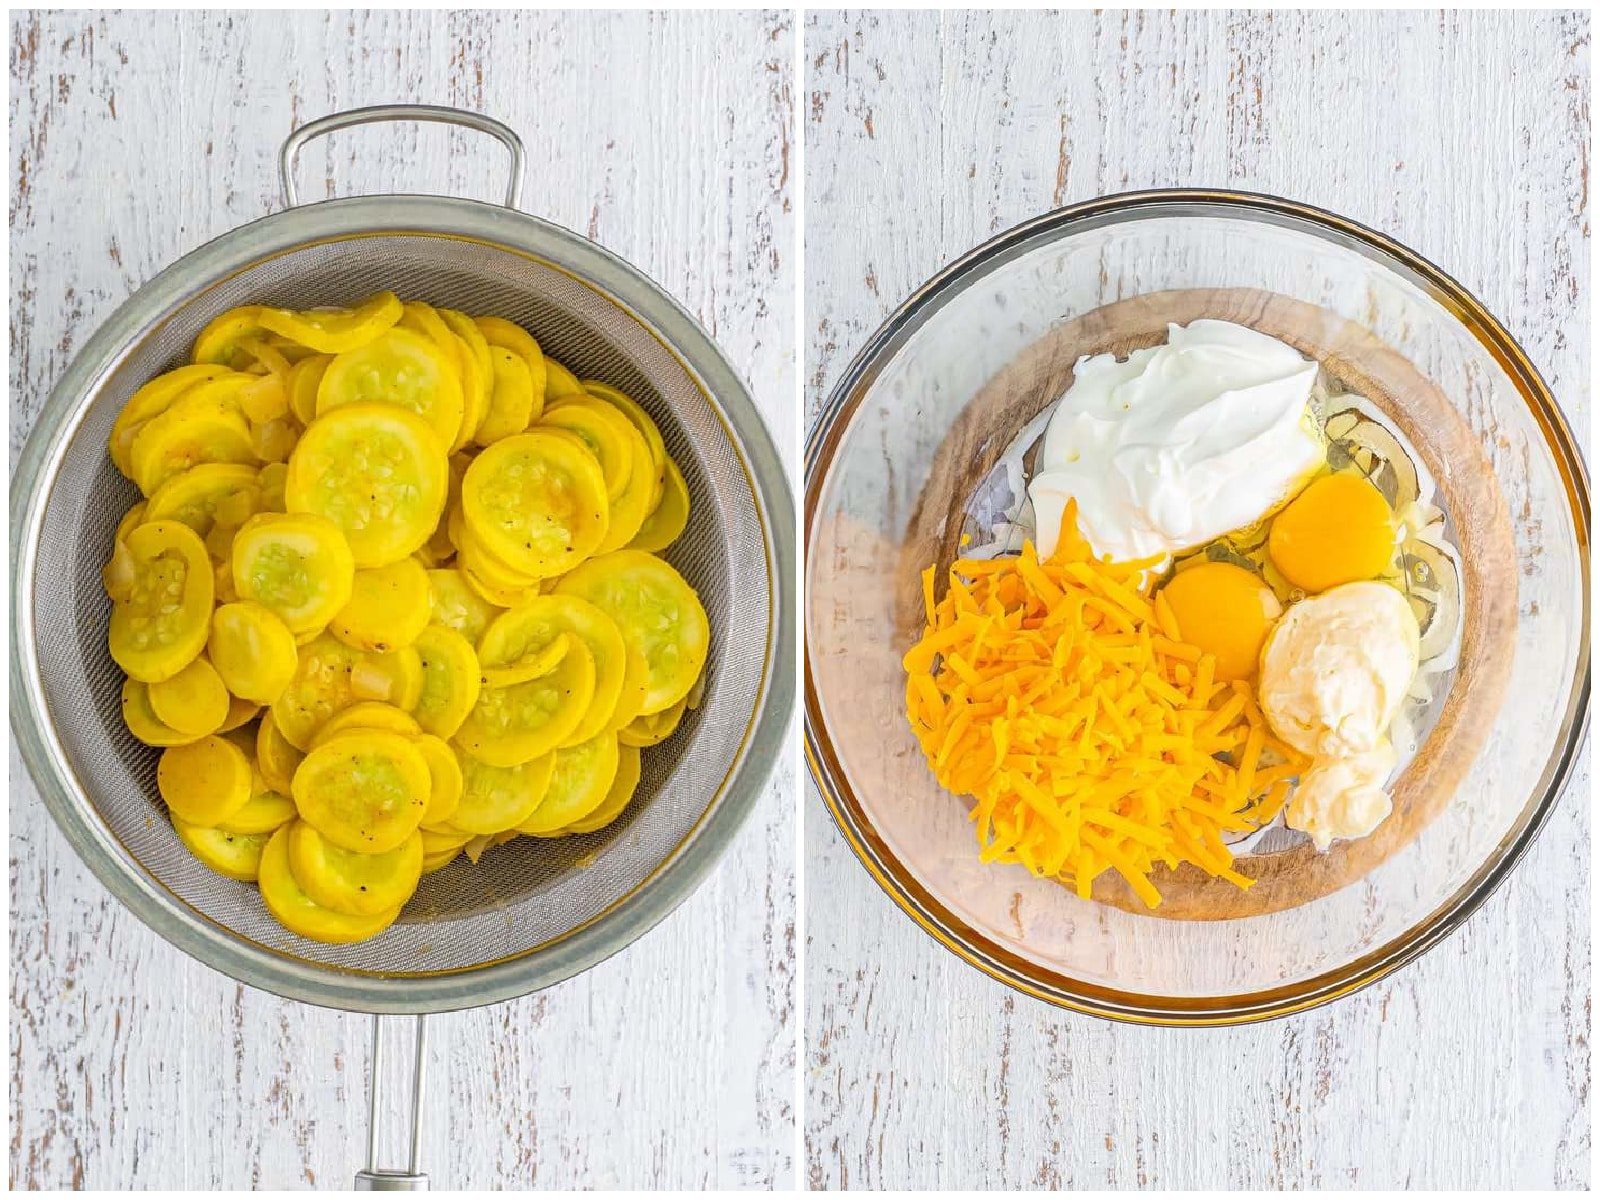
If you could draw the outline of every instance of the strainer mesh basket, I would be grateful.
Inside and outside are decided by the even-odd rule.
[[[42,512],[33,587],[36,621],[31,634],[39,664],[45,712],[71,781],[121,847],[128,866],[200,918],[258,946],[309,965],[392,977],[461,972],[529,954],[598,918],[633,894],[684,847],[716,804],[746,744],[764,696],[775,592],[755,485],[726,422],[679,358],[649,327],[604,294],[561,270],[512,249],[461,237],[419,233],[366,234],[314,242],[262,258],[179,304],[125,355],[99,388],[65,449]],[[522,838],[490,850],[476,865],[462,858],[424,880],[397,924],[371,942],[326,946],[287,933],[266,911],[255,887],[223,878],[204,867],[177,841],[155,787],[156,751],[133,740],[120,717],[121,676],[105,642],[110,606],[99,579],[117,523],[139,494],[112,466],[105,450],[113,419],[132,392],[149,378],[183,362],[202,326],[225,309],[253,302],[297,308],[350,304],[382,289],[442,306],[505,317],[531,330],[544,349],[583,378],[604,380],[636,398],[659,424],[668,451],[682,468],[692,502],[688,530],[664,555],[700,594],[713,632],[703,701],[670,740],[643,752],[643,779],[623,818],[596,834],[552,840]]]

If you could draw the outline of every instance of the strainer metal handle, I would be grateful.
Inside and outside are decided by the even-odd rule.
[[[427,1017],[420,1014],[414,1017],[414,1056],[409,1097],[409,1141],[408,1164],[405,1170],[379,1167],[380,1119],[383,1108],[379,1101],[379,1093],[384,1073],[384,1029],[396,1019],[374,1014],[371,1061],[369,1071],[369,1096],[367,1166],[355,1175],[354,1191],[429,1191],[429,1177],[420,1171],[421,1118],[425,1081]]]
[[[309,142],[339,129],[371,123],[410,121],[456,125],[492,135],[506,147],[510,156],[510,174],[504,204],[510,208],[519,208],[525,173],[525,151],[520,138],[506,124],[482,114],[446,106],[414,104],[392,104],[371,106],[330,114],[307,123],[289,135],[280,150],[280,175],[285,207],[295,208],[299,203],[293,168],[299,151]]]

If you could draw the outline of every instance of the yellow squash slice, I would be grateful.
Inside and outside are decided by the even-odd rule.
[[[627,646],[615,621],[591,603],[572,595],[540,595],[500,615],[488,626],[479,642],[478,653],[482,666],[509,672],[492,681],[485,672],[486,682],[497,682],[502,686],[520,682],[518,667],[535,666],[527,676],[530,680],[544,677],[559,667],[565,653],[548,669],[543,662],[551,645],[562,635],[581,640],[593,658],[595,681],[588,711],[559,745],[571,745],[586,741],[608,727],[616,711],[627,671]]]
[[[364,941],[377,935],[394,922],[402,908],[398,906],[372,916],[357,917],[339,913],[319,905],[307,895],[293,875],[288,850],[293,825],[273,832],[262,853],[259,870],[259,882],[263,902],[277,921],[292,932],[315,941],[334,944]]]
[[[131,532],[145,521],[148,510],[148,502],[142,500],[135,503],[128,511],[119,522],[114,534],[114,540],[118,543],[124,543]]]
[[[677,730],[687,706],[685,698],[656,713],[637,717],[618,731],[619,738],[626,744],[639,748],[646,748],[663,742]]]
[[[231,733],[240,729],[261,714],[262,705],[239,697],[235,695],[230,695],[228,713],[217,733]],[[253,746],[254,731],[248,731]]]
[[[688,694],[703,670],[709,649],[709,623],[696,593],[673,567],[653,555],[633,550],[623,550],[585,562],[560,580],[555,593],[582,597],[611,617],[630,646],[644,656],[649,668],[646,696],[639,712],[645,714],[660,712]]]
[[[383,652],[410,645],[428,623],[431,615],[431,593],[427,571],[415,558],[406,558],[382,567],[356,571],[351,598],[330,623],[329,630],[340,640],[356,648]]]
[[[584,387],[569,369],[559,362],[546,356],[544,360],[546,368],[546,376],[545,401],[547,405],[565,396],[584,395]]]
[[[110,654],[127,675],[145,682],[157,682],[173,677],[198,656],[206,644],[214,594],[213,570],[201,539],[189,527],[175,520],[144,523],[130,532],[122,544],[128,555],[129,586],[113,605],[109,630]]]
[[[356,350],[368,344],[394,326],[402,314],[401,302],[392,292],[380,292],[352,309],[333,308],[298,311],[262,307],[256,311],[255,320],[258,325],[292,342],[318,353],[339,354]]]
[[[278,728],[271,709],[262,714],[257,731],[255,745],[256,765],[267,785],[274,791],[287,796],[291,794],[293,775],[305,755],[284,737]]]
[[[425,823],[419,830],[425,856],[433,856],[448,850],[452,851],[460,849],[477,836],[453,827],[431,828]]]
[[[641,453],[639,466],[644,475],[649,476],[651,463],[641,435],[619,411],[601,401],[583,397],[565,400],[551,407],[541,418],[540,426],[564,429],[578,437],[600,463],[605,479],[608,499],[613,503],[622,496],[634,471],[636,444]]]
[[[486,316],[476,318],[476,323],[490,346],[509,350],[520,358],[528,369],[532,395],[532,405],[526,425],[540,415],[546,402],[547,378],[546,360],[537,341],[522,327],[499,317]]]
[[[310,348],[275,334],[268,333],[260,341],[269,346],[292,366],[315,354]]]
[[[218,732],[227,719],[229,708],[229,692],[219,674],[205,656],[196,658],[174,676],[148,685],[149,704],[158,719],[169,728],[198,737]]]
[[[481,676],[484,686],[497,687],[506,687],[540,678],[554,671],[561,663],[574,639],[572,635],[562,632],[538,649],[526,653],[508,665],[500,666],[481,665]]]
[[[251,799],[253,777],[250,762],[242,750],[226,737],[212,735],[191,743],[165,749],[158,764],[157,779],[159,792],[171,811],[190,824],[212,827],[234,815]]]
[[[233,541],[232,564],[235,592],[241,599],[257,602],[275,614],[296,636],[313,634],[322,629],[350,600],[355,568],[352,552],[339,528],[326,517],[313,513],[296,512],[287,514],[259,513],[244,524]]]
[[[640,651],[632,645],[628,645],[625,675],[617,704],[607,728],[615,733],[627,726],[637,718],[649,694],[650,686],[650,669],[648,661]]]
[[[309,426],[316,417],[321,383],[329,365],[334,361],[334,355],[312,355],[295,364],[291,369],[287,385],[287,394],[290,411],[302,427]]]
[[[462,759],[463,791],[460,802],[450,822],[453,827],[473,834],[490,835],[515,828],[519,823],[528,819],[543,800],[549,785],[554,764],[553,756],[548,754],[518,766],[497,767],[471,759]]]
[[[577,834],[594,832],[612,823],[624,812],[636,792],[641,776],[641,756],[638,747],[621,744],[618,748],[618,766],[610,788],[600,805],[588,816],[567,826],[564,833]]]
[[[136,739],[147,745],[155,747],[168,747],[186,744],[198,740],[197,736],[182,733],[167,726],[157,718],[149,704],[148,685],[138,680],[130,678],[124,681],[121,693],[121,710],[125,724]]]
[[[542,801],[532,814],[517,825],[519,832],[535,836],[550,835],[593,814],[605,800],[618,771],[619,761],[618,741],[614,733],[602,733],[588,740],[555,752],[550,784]]]
[[[535,583],[525,585],[509,586],[489,581],[474,568],[472,556],[468,555],[457,560],[463,577],[469,587],[485,602],[497,609],[511,608],[539,594],[539,585]]]
[[[476,703],[455,736],[456,745],[472,757],[490,765],[508,767],[519,765],[549,753],[567,742],[586,715],[593,700],[595,677],[594,658],[582,641],[573,643],[557,668],[541,678],[503,688],[483,688]]]
[[[482,414],[476,387],[477,364],[470,350],[444,320],[439,310],[424,302],[408,300],[399,326],[426,339],[436,347],[449,365],[462,397],[462,418],[453,437],[446,442],[447,449],[453,452],[465,446]]]
[[[267,834],[286,824],[296,816],[295,806],[289,797],[272,789],[258,770],[253,776],[251,799],[242,807],[215,827],[225,832],[240,834]]]
[[[615,407],[634,424],[644,438],[649,449],[655,475],[659,486],[663,485],[668,457],[659,427],[640,404],[631,397],[612,386],[595,380],[585,380],[582,384],[585,394],[603,401]]]
[[[260,306],[250,305],[227,310],[207,324],[196,339],[191,356],[195,364],[218,364],[242,368],[250,362],[250,355],[240,344],[248,340],[260,340],[267,332],[259,321]]]
[[[244,833],[192,824],[173,814],[172,824],[179,838],[195,857],[209,869],[227,877],[244,882],[255,882],[258,878],[262,854],[271,836],[271,831]]]
[[[451,516],[459,511],[461,480],[470,459],[463,455],[457,454],[447,458],[447,491],[445,504],[441,519],[430,537],[414,556],[428,569],[438,569],[447,566],[456,554],[457,549],[450,533]]]
[[[483,630],[502,609],[485,599],[470,587],[460,571],[452,568],[428,570],[431,599],[431,621],[460,633],[470,644],[475,645]]]
[[[637,465],[621,495],[611,503],[607,534],[595,551],[597,555],[610,553],[625,546],[636,537],[648,515],[663,493],[658,478],[644,470],[649,459],[643,438],[629,425],[624,432],[630,444],[630,452]],[[569,415],[578,410],[576,403],[562,405],[562,412]]]
[[[431,429],[441,449],[454,446],[463,420],[463,393],[454,362],[435,342],[409,329],[393,329],[359,350],[336,356],[323,373],[317,395],[317,416],[322,417],[343,406],[379,404],[396,407],[417,417]]]
[[[281,384],[286,381],[292,364],[279,347],[275,340],[268,340],[272,335],[243,336],[234,344],[233,361],[238,368],[264,381],[275,377]]]
[[[312,749],[293,776],[292,795],[302,818],[336,846],[362,854],[380,854],[396,848],[417,830],[431,794],[431,777],[426,761],[407,737],[387,731],[365,729],[338,734]]]
[[[331,842],[306,821],[298,821],[288,831],[289,866],[296,881],[315,903],[333,911],[354,917],[374,917],[405,904],[415,892],[420,878],[423,858],[422,838],[415,832],[390,851],[379,854],[354,853]]]
[[[468,469],[462,484],[462,505],[465,522],[489,553],[521,573],[538,578],[562,574],[593,553],[606,536],[608,507],[604,476],[597,461],[578,442],[555,431],[538,429],[503,439],[482,451]]]
[[[378,700],[407,711],[415,705],[421,689],[422,673],[416,649],[406,648],[385,654],[356,650],[324,633],[299,647],[296,675],[273,703],[271,710],[277,730],[289,744],[302,751],[310,748],[317,731],[336,713],[363,700]]]
[[[459,449],[472,441],[488,409],[494,381],[493,366],[488,343],[472,318],[456,310],[441,308],[435,311],[458,340],[461,352],[458,358],[464,405],[463,420],[453,450]]]
[[[136,578],[135,564],[125,544],[127,535],[142,523],[148,506],[147,502],[139,501],[125,513],[114,534],[111,557],[102,569],[102,582],[107,596],[115,602],[127,601]]]
[[[675,461],[667,459],[665,483],[660,500],[626,548],[658,553],[674,542],[685,531],[690,511],[690,502],[686,482]]]
[[[420,726],[411,714],[390,704],[373,701],[359,701],[333,714],[318,730],[311,743],[313,749],[340,733],[358,730],[380,730],[395,733],[414,740],[421,732]]]
[[[235,696],[259,704],[271,704],[288,684],[296,672],[298,652],[293,633],[279,616],[263,605],[250,600],[219,605],[214,614],[207,647],[211,662],[228,690]]]
[[[148,498],[167,480],[201,463],[255,464],[257,460],[249,426],[237,406],[239,395],[254,377],[232,373],[196,385],[177,398],[166,410],[141,426],[133,438],[128,453],[131,476]]]
[[[290,513],[313,513],[327,518],[343,533],[357,567],[380,567],[410,556],[428,540],[443,510],[448,484],[448,465],[438,437],[418,416],[394,405],[357,403],[328,410],[307,429],[290,457],[284,496]]]
[[[525,430],[532,419],[537,395],[542,408],[542,396],[535,392],[533,381],[526,362],[513,351],[494,345],[490,350],[493,373],[488,409],[474,434],[474,441],[481,447]]]
[[[430,734],[446,739],[453,737],[478,701],[482,684],[479,660],[470,643],[457,631],[441,625],[429,624],[413,644],[422,668],[422,688],[413,710],[417,723]]]
[[[261,486],[258,468],[242,464],[205,463],[173,476],[160,486],[150,498],[145,510],[145,520],[177,520],[187,525],[204,539],[216,524],[238,528],[261,508]]]
[[[198,364],[180,367],[157,376],[136,390],[115,419],[109,441],[109,452],[113,462],[126,477],[133,478],[130,456],[133,440],[145,423],[164,412],[181,396],[187,393],[197,385],[231,373],[228,368],[217,364]]]
[[[458,809],[464,789],[463,774],[458,756],[445,741],[432,735],[424,734],[414,738],[414,744],[428,764],[432,786],[429,804],[423,818],[424,826],[436,826],[450,820]]]
[[[537,591],[539,579],[511,566],[492,552],[473,532],[459,508],[449,517],[451,537],[458,547],[457,567],[473,582],[483,585],[476,589],[498,607],[511,607],[517,601],[494,598],[520,595],[531,590]]]
[[[438,872],[455,860],[461,853],[461,848],[458,846],[425,856],[423,860],[422,875],[428,875]]]

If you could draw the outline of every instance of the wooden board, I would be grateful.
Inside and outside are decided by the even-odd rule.
[[[527,142],[526,209],[584,232],[656,278],[709,328],[753,390],[784,454],[794,454],[792,17],[786,13],[654,14],[442,12],[14,14],[11,25],[11,460],[50,389],[83,341],[143,280],[207,239],[279,208],[277,148],[294,125],[336,109],[401,100],[467,105],[508,122]],[[423,1160],[437,1187],[785,1187],[793,1178],[794,771],[783,763],[720,869],[663,925],[589,974],[532,998],[434,1020]],[[365,1146],[368,1020],[293,1004],[239,986],[172,949],[114,903],[61,839],[14,754],[11,767],[11,1185],[21,1188],[347,1187]],[[302,196],[419,189],[498,200],[504,191],[502,151],[473,134],[403,127],[355,131],[306,150],[299,173]]]
[[[1527,348],[1584,438],[1588,427],[1588,18],[1573,14],[1229,13],[814,13],[806,21],[807,407],[813,418],[850,359],[889,312],[939,267],[996,232],[1054,206],[1133,188],[1206,184],[1272,192],[1321,204],[1398,237],[1464,281]],[[1584,1187],[1589,1183],[1589,776],[1585,764],[1528,859],[1463,929],[1416,964],[1335,1006],[1263,1026],[1210,1032],[1127,1028],[1072,1015],[1016,995],[941,950],[884,897],[840,839],[815,793],[806,810],[806,1178],[815,1187],[1063,1188]]]

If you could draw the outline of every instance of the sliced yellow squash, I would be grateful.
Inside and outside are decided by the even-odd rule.
[[[314,902],[323,907],[349,916],[374,917],[405,904],[413,895],[420,879],[423,856],[421,836],[415,832],[391,850],[377,854],[356,853],[330,842],[306,821],[295,822],[288,830],[289,865],[296,882]]]
[[[448,472],[444,451],[433,430],[414,414],[389,404],[353,403],[325,412],[306,430],[289,459],[284,495],[290,513],[312,513],[330,520],[344,535],[357,567],[380,567],[410,556],[428,540],[442,512],[447,492]]]
[[[394,922],[401,910],[401,905],[372,916],[357,917],[339,913],[317,904],[301,888],[291,869],[288,850],[293,825],[279,829],[272,834],[261,854],[259,880],[263,902],[277,921],[292,932],[315,941],[334,944],[358,942],[374,937]]]
[[[128,585],[113,605],[109,629],[110,654],[127,675],[145,682],[158,682],[176,675],[202,652],[208,635],[214,594],[213,570],[203,542],[187,525],[171,520],[145,523],[132,530],[121,544],[127,551]]]
[[[696,593],[676,570],[660,558],[637,550],[622,550],[583,563],[560,580],[555,593],[582,597],[613,619],[629,644],[643,656],[649,668],[646,696],[639,711],[644,714],[659,712],[686,696],[703,671],[709,649],[709,623]]]
[[[338,526],[324,516],[306,512],[284,513],[259,513],[246,522],[234,539],[231,558],[235,592],[241,599],[256,602],[271,611],[297,636],[317,633],[349,602],[356,567],[350,546]]]
[[[235,696],[259,704],[271,704],[289,683],[296,671],[298,652],[293,633],[280,617],[264,605],[250,600],[220,605],[214,612],[207,647],[211,662],[228,690]]]
[[[292,796],[302,818],[335,845],[362,854],[381,854],[398,846],[416,831],[431,795],[431,777],[426,761],[407,737],[387,731],[366,729],[343,732],[314,747],[300,764],[292,782]]]
[[[431,615],[431,591],[426,569],[415,558],[406,558],[385,566],[356,571],[351,598],[329,623],[329,631],[340,640],[356,648],[383,652],[410,645],[428,623]]]
[[[240,748],[225,737],[212,735],[184,745],[166,748],[158,764],[157,779],[159,792],[170,810],[189,824],[213,827],[237,813],[251,798],[253,777],[250,762]]]

